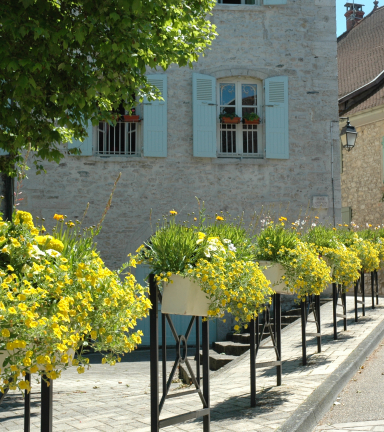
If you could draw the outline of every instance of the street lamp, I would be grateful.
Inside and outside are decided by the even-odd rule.
[[[355,127],[350,125],[349,118],[342,117],[339,119],[345,119],[347,120],[347,124],[341,130],[340,136],[342,145],[347,151],[349,151],[354,148],[357,136],[357,132]]]

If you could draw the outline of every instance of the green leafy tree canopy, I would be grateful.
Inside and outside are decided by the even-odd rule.
[[[21,150],[31,148],[35,153],[35,164],[39,168],[42,160],[60,162],[64,150],[59,143],[68,142],[73,138],[83,140],[87,135],[85,126],[90,119],[95,126],[101,120],[114,121],[112,111],[117,109],[122,100],[127,111],[135,105],[134,94],[139,101],[146,95],[151,101],[158,96],[158,90],[148,84],[145,75],[147,68],[161,68],[165,70],[172,64],[191,66],[211,43],[216,35],[215,28],[207,18],[215,4],[213,0],[12,0],[1,0],[0,6],[0,148],[9,152],[10,158],[1,158],[0,171],[15,176],[15,163],[21,162]]]

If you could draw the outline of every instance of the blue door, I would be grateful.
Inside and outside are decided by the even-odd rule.
[[[176,331],[178,335],[185,335],[186,332],[191,319],[191,316],[175,315],[170,315],[171,318]],[[138,322],[136,329],[142,330],[144,334],[141,346],[150,346],[150,326],[149,317],[148,317]],[[149,273],[149,267],[147,266],[141,265],[136,267],[136,276],[137,282],[143,285],[146,283],[145,279]],[[209,343],[211,344],[216,341],[216,319],[214,319],[209,321]],[[168,323],[166,322],[166,344],[171,347],[176,343]],[[196,326],[194,325],[189,336],[188,343],[192,345],[196,343]],[[163,343],[162,342],[161,308],[162,306],[158,303],[159,319],[159,344]],[[200,320],[200,340],[201,338],[201,318]]]

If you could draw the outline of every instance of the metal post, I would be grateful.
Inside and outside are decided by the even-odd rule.
[[[196,352],[195,356],[196,366],[196,380],[199,385],[200,385],[200,378],[201,380],[200,373],[200,318],[196,316]]]
[[[355,322],[358,322],[358,302],[357,298],[358,292],[358,288],[359,280],[357,280],[354,287],[354,293],[355,311]]]
[[[24,400],[24,432],[30,432],[30,400],[31,396],[30,392],[28,393],[26,389],[25,391]],[[31,376],[28,372],[25,376],[25,381],[28,381],[30,385],[31,383]]]
[[[159,393],[158,370],[158,297],[157,292],[158,290],[157,285],[154,279],[154,274],[149,274],[149,286],[150,290],[149,297],[152,304],[152,308],[150,311],[150,374],[151,396],[151,432],[159,432]]]
[[[365,316],[365,279],[364,274],[365,276],[363,269],[361,272],[361,284],[362,302],[362,315]]]
[[[167,359],[166,334],[166,315],[162,313],[161,315],[162,329],[162,382],[163,394],[166,394],[167,390],[167,367],[166,363]]]
[[[342,296],[343,312],[344,317],[343,320],[344,327],[344,331],[347,331],[347,319],[346,315],[347,311],[346,306],[346,291],[342,292]],[[342,288],[343,290],[343,285]]]
[[[250,378],[251,382],[250,383],[251,403],[251,407],[256,407],[256,319],[252,319],[249,325],[250,331]]]
[[[371,289],[372,305],[372,309],[375,309],[375,298],[374,281],[374,272],[371,272]]]
[[[305,300],[301,299],[301,316],[302,336],[302,358],[303,366],[306,366],[307,362],[306,349],[306,297]]]
[[[375,270],[375,274],[376,286],[376,305],[380,304],[379,303],[379,293],[378,276],[378,272],[379,271]]]
[[[322,348],[321,345],[321,325],[320,306],[320,295],[315,295],[315,310],[316,318],[317,334],[318,332],[319,336],[317,336],[317,343],[318,353],[321,353]]]
[[[53,420],[52,413],[53,397],[52,384],[52,380],[43,375],[41,378],[41,432],[52,432],[52,418]]]
[[[210,408],[210,403],[209,380],[209,324],[208,320],[204,320],[202,324],[202,341],[203,363],[203,394],[206,404],[205,408]],[[203,432],[210,432],[210,412],[203,417]]]
[[[282,361],[281,348],[281,294],[275,294],[274,314],[275,316],[275,328],[276,332],[275,332],[277,352],[277,361]],[[282,382],[282,364],[278,365],[276,370],[277,374],[277,386],[281,386]]]
[[[334,283],[332,284],[333,296],[333,326],[334,340],[336,340],[338,339],[337,330],[337,288],[336,283]]]

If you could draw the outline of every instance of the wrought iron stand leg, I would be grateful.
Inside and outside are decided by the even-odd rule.
[[[344,315],[343,321],[344,327],[344,331],[347,331],[347,319],[346,315],[347,311],[346,304],[346,293],[344,290],[342,293],[343,315]],[[341,287],[343,291],[343,286],[341,286]]]
[[[376,308],[375,307],[375,299],[374,282],[374,272],[371,272],[371,289],[372,293],[371,291],[372,301],[372,309]]]
[[[376,288],[376,305],[380,304],[379,303],[379,291],[378,278],[378,274],[377,270],[375,270],[375,274]]]
[[[149,284],[150,290],[149,297],[152,304],[152,308],[150,311],[150,373],[151,395],[151,432],[159,432],[159,393],[158,370],[158,304],[157,285],[154,279],[154,275],[150,273],[149,280]]]
[[[24,432],[30,432],[30,398],[31,394],[29,391],[29,393],[25,390],[24,410]],[[29,381],[30,385],[31,383],[31,377],[30,373],[27,373],[25,377],[25,381]]]
[[[53,397],[52,384],[52,380],[47,378],[46,376],[43,376],[41,382],[41,432],[52,432],[52,411]]]
[[[334,336],[334,340],[336,340],[338,339],[337,328],[337,314],[336,316],[337,310],[337,288],[336,283],[334,283],[332,284],[333,294],[333,324]]]
[[[306,366],[307,362],[306,349],[306,299],[301,299],[301,316],[302,336],[302,360],[303,366]]]
[[[251,407],[256,407],[256,320],[252,319],[249,326],[250,330],[250,376],[251,382],[250,381],[251,402]]]
[[[274,306],[275,320],[276,340],[277,354],[277,361],[281,361],[282,360],[281,349],[281,294],[275,294],[275,302]],[[282,382],[282,365],[278,365],[276,370],[277,374],[277,386],[281,386]]]
[[[202,340],[203,362],[203,395],[207,405],[203,408],[210,408],[210,402],[209,379],[209,324],[208,320],[204,320],[202,324]],[[210,432],[210,413],[203,417],[203,432]]]
[[[321,325],[320,306],[320,295],[316,295],[315,298],[315,306],[316,318],[317,334],[318,332],[319,336],[317,336],[317,343],[318,353],[321,353],[322,348],[321,345]]]
[[[197,315],[196,318],[196,353],[195,357],[196,365],[196,379],[198,384],[200,385],[200,319]]]
[[[361,274],[361,283],[362,301],[362,315],[365,316],[365,276],[364,271],[362,271]]]
[[[358,305],[357,301],[358,289],[359,281],[356,281],[354,288],[354,292],[355,310],[355,322],[358,322]]]
[[[167,388],[167,373],[166,362],[167,358],[166,343],[166,318],[165,314],[161,314],[162,330],[162,382],[163,394],[166,394]]]

